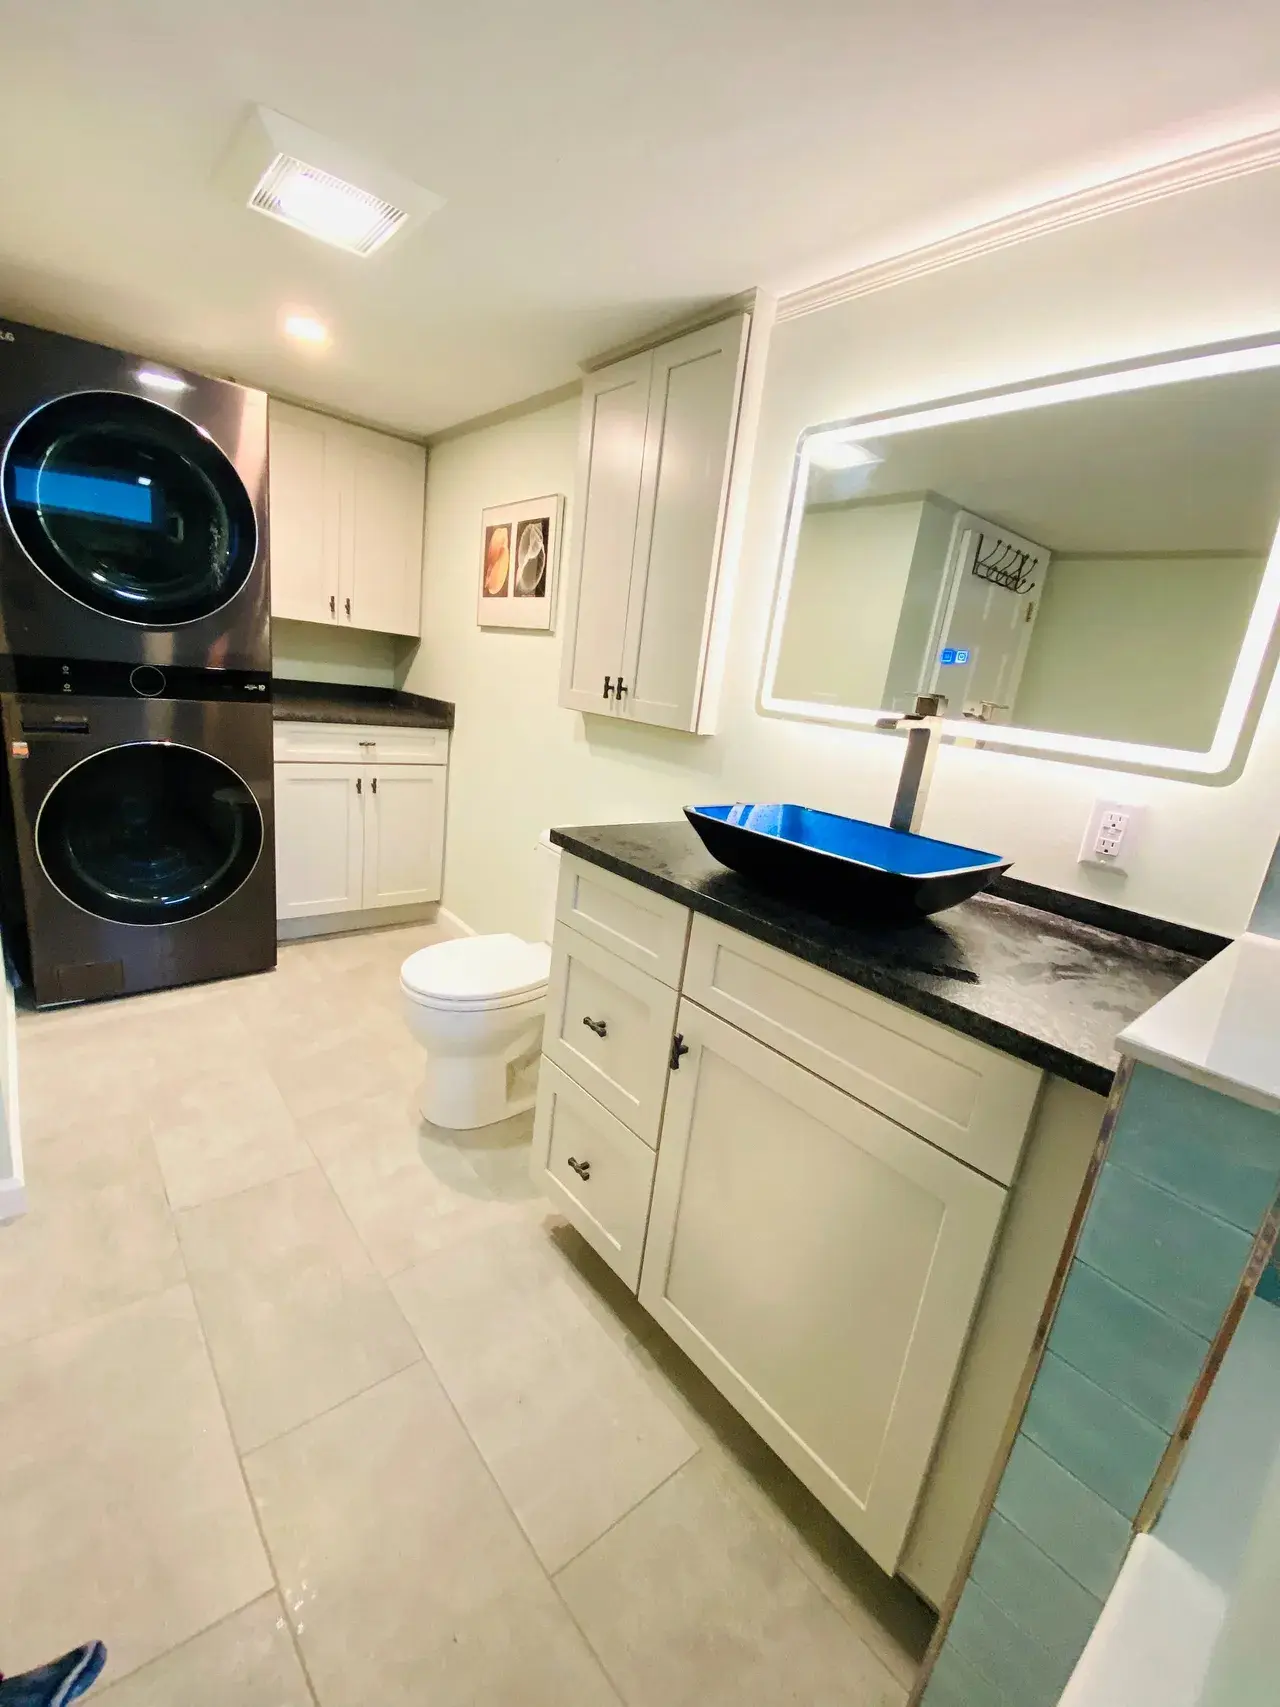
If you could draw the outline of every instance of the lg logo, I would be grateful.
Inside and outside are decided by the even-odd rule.
[[[11,343],[15,342],[15,334],[10,331],[0,329],[0,342],[4,342]]]

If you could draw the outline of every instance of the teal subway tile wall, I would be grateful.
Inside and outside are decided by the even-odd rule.
[[[1127,1085],[1041,1364],[971,1570],[929,1680],[917,1700],[934,1707],[1055,1707],[1123,1562],[1134,1522],[1244,1273],[1256,1234],[1280,1186],[1280,1118],[1151,1067],[1136,1065]],[[1280,1304],[1280,1275],[1271,1270],[1263,1282]]]

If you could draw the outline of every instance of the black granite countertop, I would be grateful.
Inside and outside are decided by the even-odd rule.
[[[450,703],[410,693],[385,688],[311,682],[275,677],[272,683],[274,719],[278,720],[452,729],[454,725],[454,706]]]
[[[1108,1094],[1119,1059],[1114,1040],[1124,1027],[1197,970],[1226,940],[1145,919],[1143,935],[1127,934],[1006,896],[987,892],[916,926],[884,931],[833,923],[741,879],[711,858],[686,822],[554,829],[551,839],[568,852],[1099,1094]],[[1047,897],[1054,893],[1011,882],[1008,888]],[[1139,927],[1137,915],[1118,915]]]

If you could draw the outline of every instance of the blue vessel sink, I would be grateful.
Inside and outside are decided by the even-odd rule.
[[[942,911],[978,893],[1011,863],[994,854],[790,804],[743,804],[685,807],[686,816],[711,855],[730,869],[799,904],[868,925],[902,925]]]

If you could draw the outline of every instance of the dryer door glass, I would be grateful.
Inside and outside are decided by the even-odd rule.
[[[250,575],[258,546],[253,504],[234,466],[213,441],[183,416],[149,400],[122,393],[84,392],[67,395],[38,409],[19,427],[5,452],[1,488],[8,525],[35,566],[70,597],[102,614],[148,627],[171,628],[214,613],[235,596]]]
[[[250,876],[263,849],[263,814],[249,787],[233,770],[205,753],[169,743],[153,742],[108,749],[79,763],[52,787],[38,814],[35,837],[37,855],[48,878],[68,900],[92,915],[118,923],[152,925],[192,919],[228,900]]]

